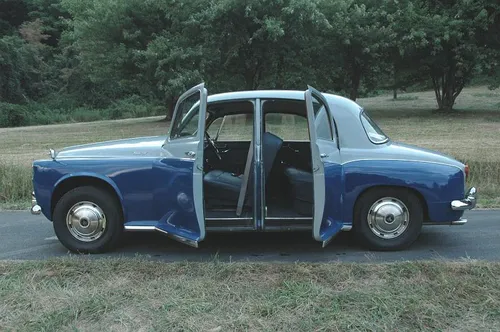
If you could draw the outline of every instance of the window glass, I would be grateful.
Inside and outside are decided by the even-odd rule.
[[[380,144],[385,142],[389,139],[388,138],[385,134],[378,126],[369,116],[364,110],[361,114],[361,121],[367,135],[371,142],[376,144]]]
[[[305,117],[294,114],[276,113],[269,113],[265,115],[265,127],[266,131],[271,133],[277,136],[286,141],[309,141],[309,136],[307,120]]]
[[[253,114],[235,114],[219,118],[214,121],[207,130],[209,134],[214,140],[217,135],[218,130],[219,134],[217,141],[251,141],[253,134]]]
[[[207,129],[207,131],[209,135],[212,139],[215,139],[219,130],[221,127],[221,125],[223,122],[224,117],[221,117],[214,120]]]
[[[313,99],[313,107],[315,115],[315,125],[317,138],[320,139],[332,140],[333,138],[332,130],[331,125],[331,121],[327,110],[321,101],[320,101],[313,96],[312,101]]]
[[[199,109],[200,95],[198,91],[192,95],[188,97],[179,104],[176,116],[172,128],[170,135],[171,139],[183,137],[195,136],[198,128]]]

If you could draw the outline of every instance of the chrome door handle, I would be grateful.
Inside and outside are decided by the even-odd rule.
[[[320,158],[326,158],[329,156],[325,153],[321,153],[320,156]]]
[[[197,154],[193,151],[189,151],[185,152],[185,155],[191,158],[194,158],[196,155]]]

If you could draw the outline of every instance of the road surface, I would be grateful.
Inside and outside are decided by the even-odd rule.
[[[321,248],[320,243],[313,240],[310,233],[250,233],[228,234],[209,234],[197,249],[186,246],[157,233],[129,233],[123,245],[113,252],[90,257],[117,257],[124,256],[133,257],[138,255],[151,259],[166,261],[203,261],[217,259],[224,261],[280,261],[289,262],[298,261],[321,262],[334,261],[377,262],[425,259],[456,259],[467,258],[496,261],[500,261],[500,210],[475,210],[466,212],[464,217],[470,221],[464,226],[424,226],[422,233],[416,242],[407,251],[393,252],[368,252],[355,243],[350,233],[343,233],[338,236],[325,248]],[[0,212],[0,260],[9,259],[17,260],[42,259],[69,255],[68,251],[61,245],[55,236],[51,223],[42,216],[34,216],[24,211]]]

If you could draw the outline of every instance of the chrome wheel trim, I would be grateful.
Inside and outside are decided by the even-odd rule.
[[[384,239],[393,239],[399,237],[408,227],[410,222],[409,211],[405,204],[399,199],[392,197],[385,197],[376,201],[370,208],[367,217],[368,226],[373,233],[377,236]]]
[[[91,242],[100,238],[103,234],[106,228],[106,218],[104,212],[97,204],[87,201],[82,201],[72,206],[69,210],[66,217],[66,225],[71,235],[76,239],[83,242]]]

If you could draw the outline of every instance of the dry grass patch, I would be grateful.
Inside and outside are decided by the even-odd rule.
[[[327,264],[219,263],[176,263],[168,264],[137,259],[107,259],[91,260],[79,257],[38,262],[0,262],[0,330],[39,331],[67,330],[98,331],[141,331],[158,330],[181,331],[229,331],[250,330],[254,331],[387,330],[409,331],[420,330],[451,330],[480,331],[500,329],[500,264],[468,261],[451,263],[439,262],[407,262],[388,264],[359,264],[337,263]]]

